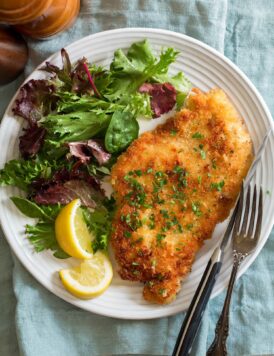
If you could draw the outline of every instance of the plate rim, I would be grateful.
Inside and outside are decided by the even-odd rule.
[[[261,94],[252,82],[242,70],[228,58],[223,54],[219,52],[214,48],[203,42],[185,34],[169,30],[163,29],[143,27],[127,27],[123,28],[113,29],[98,32],[85,36],[73,42],[65,47],[68,51],[74,46],[91,38],[95,38],[114,34],[125,33],[130,34],[131,32],[136,33],[140,31],[146,32],[149,39],[149,33],[154,33],[168,35],[193,43],[206,50],[225,63],[242,79],[257,98],[268,120],[273,134],[274,130],[274,124],[271,113]],[[101,310],[97,311],[95,305],[92,309],[89,305],[79,305],[65,294],[60,295],[59,291],[54,290],[50,281],[42,279],[33,267],[31,262],[22,254],[16,243],[16,239],[11,239],[7,237],[11,235],[9,228],[3,220],[3,213],[5,210],[3,204],[0,204],[0,221],[2,230],[6,239],[13,252],[20,262],[34,278],[50,292],[69,303],[82,309],[100,315],[129,320],[147,320],[170,316],[186,310],[178,308],[174,312],[162,313],[156,311],[156,315],[141,315],[137,317],[131,317],[127,315],[121,315],[106,309],[105,312]],[[52,54],[39,64],[27,77],[19,87],[10,101],[4,113],[0,126],[0,132],[7,119],[7,115],[15,101],[21,87],[32,77],[34,73],[38,71],[44,63],[56,57],[59,53],[59,51]],[[261,251],[269,237],[274,223],[274,214],[271,221],[266,230],[266,236],[264,243],[257,248],[255,252],[250,256],[248,262],[242,267],[237,276],[237,280],[249,268]],[[220,290],[212,293],[210,300],[223,291],[225,287]],[[2,165],[6,161],[1,158],[0,161]],[[0,196],[3,196],[3,190],[0,191]]]

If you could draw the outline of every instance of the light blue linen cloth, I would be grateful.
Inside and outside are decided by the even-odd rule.
[[[268,0],[247,1],[231,0],[82,0],[80,16],[73,27],[57,37],[46,41],[29,40],[30,58],[24,76],[28,75],[38,64],[52,53],[82,37],[103,30],[125,27],[145,27],[164,28],[187,34],[205,42],[226,55],[246,73],[263,95],[273,114],[274,111],[274,58],[274,1]],[[103,317],[80,310],[59,299],[46,290],[25,270],[17,259],[13,257],[1,233],[0,242],[0,356],[12,356],[20,354],[26,356],[97,356],[109,354],[141,354],[158,355],[171,354],[184,314],[158,320],[144,321],[128,321]],[[262,252],[253,264],[237,283],[233,296],[230,321],[231,325],[228,346],[229,355],[237,356],[274,354],[274,300],[273,296],[274,284],[274,232],[270,237]],[[203,356],[213,338],[216,321],[221,310],[225,293],[211,300],[204,316],[200,331],[192,355]],[[18,80],[0,89],[0,114],[2,114],[12,95],[23,79],[23,74]]]

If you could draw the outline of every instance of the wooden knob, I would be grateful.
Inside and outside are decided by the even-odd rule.
[[[65,30],[72,25],[76,18],[79,12],[80,4],[80,0],[54,0],[48,9],[39,17],[32,21],[28,23],[17,25],[16,28],[19,32],[25,35],[29,36],[33,38],[42,39],[47,38],[61,32]]]
[[[29,22],[42,15],[51,4],[54,0],[0,0],[0,22],[7,24],[20,24],[24,23]]]
[[[10,28],[6,27],[0,27],[0,85],[6,84],[14,80],[23,70],[26,64],[28,57],[28,50],[27,45],[23,38],[20,35]]]

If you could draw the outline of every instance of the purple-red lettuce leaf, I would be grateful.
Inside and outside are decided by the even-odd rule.
[[[97,203],[102,201],[105,197],[104,191],[101,188],[99,180],[88,172],[86,169],[81,169],[82,165],[81,161],[77,161],[71,170],[63,168],[55,172],[51,179],[38,179],[32,183],[32,189],[31,198],[38,204],[45,205],[61,203],[62,204],[66,204],[74,199],[79,198],[84,206],[91,207],[95,207]]]
[[[24,159],[27,159],[33,157],[38,153],[42,146],[43,145],[46,132],[46,129],[42,127],[39,127],[36,123],[23,130],[23,134],[19,138],[19,149],[21,154]]]
[[[150,100],[151,108],[154,113],[154,118],[158,117],[165,113],[169,112],[176,104],[176,90],[172,84],[168,83],[144,83],[139,89],[139,93],[146,93],[150,95]]]
[[[24,84],[20,89],[18,98],[15,102],[15,105],[13,109],[14,114],[22,117],[27,120],[30,126],[35,124],[44,116],[48,115],[55,104],[55,99],[54,95],[55,91],[55,87],[52,83],[47,80],[41,79],[37,80],[33,79]]]
[[[73,200],[79,198],[81,201],[82,205],[86,206],[90,208],[95,208],[97,204],[96,201],[96,197],[98,196],[98,192],[88,183],[82,180],[70,180],[64,183],[57,183],[50,186],[47,189],[39,190],[33,198],[37,204],[46,205],[55,204],[59,203],[63,205],[67,204]]]
[[[93,96],[95,93],[97,97],[101,97],[101,96],[95,84],[94,79],[90,71],[89,66],[88,60],[84,57],[76,61],[75,65],[72,65],[67,52],[63,47],[61,53],[63,68],[60,68],[48,62],[46,62],[45,66],[41,69],[46,71],[55,75],[64,84],[60,86],[63,88],[61,89],[71,92],[75,93],[79,95],[88,94]],[[102,70],[101,67],[98,67],[98,74],[102,74]]]
[[[68,144],[70,150],[70,154],[74,157],[78,158],[82,163],[86,163],[90,161],[93,156],[98,162],[100,166],[105,164],[110,160],[111,156],[104,148],[102,143],[98,140],[87,140],[89,141],[73,142],[68,143]]]

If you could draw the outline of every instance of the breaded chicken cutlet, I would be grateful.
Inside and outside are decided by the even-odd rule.
[[[210,238],[216,225],[228,216],[239,192],[242,180],[246,175],[253,159],[252,142],[242,120],[223,91],[219,89],[214,89],[206,93],[193,89],[184,108],[164,124],[159,126],[154,130],[143,134],[131,144],[127,151],[120,156],[111,173],[117,208],[113,223],[113,230],[111,241],[120,268],[119,273],[123,279],[142,282],[145,284],[143,294],[145,299],[155,303],[164,304],[173,301],[181,286],[181,282],[190,271],[197,252],[203,244],[204,240]]]

